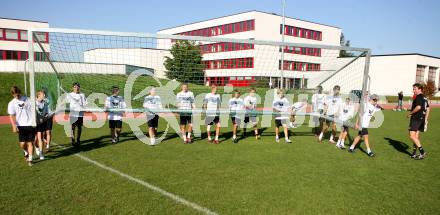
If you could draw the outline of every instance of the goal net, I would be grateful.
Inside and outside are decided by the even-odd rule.
[[[35,91],[44,90],[49,97],[53,109],[59,112],[66,112],[66,107],[57,104],[62,96],[72,91],[72,83],[79,83],[84,94],[88,97],[93,94],[101,94],[110,95],[112,86],[119,86],[122,96],[129,100],[126,110],[133,112],[143,112],[143,100],[151,86],[159,87],[162,99],[172,113],[175,108],[175,99],[172,95],[180,90],[179,83],[187,82],[196,96],[210,92],[209,86],[214,85],[219,86],[219,93],[231,93],[233,88],[241,90],[243,95],[250,87],[256,88],[261,100],[267,98],[263,93],[270,89],[281,87],[298,97],[298,93],[313,94],[317,86],[322,86],[325,93],[330,93],[335,85],[339,85],[343,94],[355,92],[362,96],[367,90],[369,53],[368,49],[300,43],[284,43],[277,41],[264,41],[252,39],[237,39],[181,35],[162,35],[143,33],[132,33],[49,28],[51,29],[36,29],[32,31],[33,40],[29,40],[30,56],[35,56],[29,61],[31,95],[35,97]],[[89,99],[90,111],[98,109],[104,105],[97,96]],[[261,101],[259,108],[261,114],[271,113],[263,110],[272,109],[270,102]],[[47,40],[38,36],[43,32],[49,35]],[[346,56],[340,56],[343,51]],[[310,96],[306,100],[310,103]],[[170,88],[163,86],[175,86]],[[227,105],[221,107],[227,109]]]

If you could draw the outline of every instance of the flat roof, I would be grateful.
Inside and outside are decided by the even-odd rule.
[[[263,13],[276,16],[281,16],[281,15],[274,13],[267,12],[255,10],[251,10],[249,11],[241,12],[233,14],[227,15],[222,16],[205,20],[198,21],[190,23],[167,28],[161,29],[159,31],[167,30],[170,29],[180,27],[189,25],[203,22],[213,20],[230,16],[232,16],[246,13],[253,12]],[[309,21],[296,18],[294,18],[286,16],[286,18],[302,21],[316,24],[330,27],[335,28],[341,29],[340,27],[324,24],[316,22]]]
[[[438,57],[430,55],[423,54],[417,53],[402,53],[400,54],[387,54],[375,55],[371,55],[371,57],[379,57],[394,56],[401,56],[416,55],[420,56],[433,58],[440,59],[440,57]]]
[[[45,23],[49,23],[46,21],[30,20],[23,19],[11,18],[10,18],[0,17],[0,19],[15,20],[19,21],[34,22]]]

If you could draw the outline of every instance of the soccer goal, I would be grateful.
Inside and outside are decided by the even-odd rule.
[[[274,41],[265,41],[254,39],[239,39],[177,35],[162,35],[156,34],[49,28],[47,29],[34,29],[29,31],[29,60],[28,64],[30,95],[35,100],[35,91],[44,90],[51,101],[52,108],[57,109],[57,102],[59,97],[71,91],[72,83],[76,82],[81,84],[81,91],[87,95],[94,93],[110,94],[111,86],[118,86],[125,93],[129,92],[133,95],[123,95],[126,99],[130,98],[128,109],[142,111],[142,100],[148,87],[187,82],[195,94],[208,93],[210,85],[240,88],[254,87],[259,88],[277,88],[281,86],[289,90],[309,92],[320,85],[329,93],[335,85],[340,85],[342,93],[359,92],[363,96],[368,89],[368,74],[370,49],[303,43],[294,43]],[[173,106],[175,97],[165,96],[166,102]],[[48,35],[45,39],[40,35]],[[137,79],[132,79],[134,73]],[[130,81],[131,85],[126,85]],[[127,87],[131,88],[128,92]]]

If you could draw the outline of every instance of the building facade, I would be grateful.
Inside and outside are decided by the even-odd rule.
[[[206,82],[210,84],[224,85],[229,84],[236,86],[246,86],[258,80],[268,80],[276,85],[281,76],[281,49],[275,46],[233,43],[205,43],[200,46],[203,56],[203,63],[205,67],[205,74]],[[272,41],[282,41],[282,16],[258,11],[250,11],[236,14],[161,30],[156,33],[165,34],[195,36]],[[332,70],[327,63],[338,57],[338,51],[324,50],[319,48],[295,47],[285,47],[284,61],[283,66],[286,87],[298,87],[311,77],[318,75],[320,72]],[[285,42],[325,45],[340,45],[341,28],[287,17],[285,21],[284,38]]]

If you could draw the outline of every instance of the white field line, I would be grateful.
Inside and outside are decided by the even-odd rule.
[[[79,157],[79,158],[96,166],[118,175],[128,180],[139,184],[164,196],[165,196],[179,203],[205,214],[213,215],[217,215],[217,213],[209,209],[192,202],[189,201],[177,195],[164,190],[158,187],[147,182],[129,175],[119,171],[115,169],[100,163],[85,156],[78,153],[76,153],[72,155]],[[52,141],[51,144],[55,145],[64,149],[67,149],[64,146],[57,144]]]

